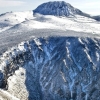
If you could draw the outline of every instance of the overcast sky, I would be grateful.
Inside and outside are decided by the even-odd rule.
[[[60,0],[0,0],[0,13],[3,13],[13,11],[21,11],[32,10],[36,8],[36,7],[42,3],[50,1],[62,1]],[[68,3],[69,3],[73,6],[77,8],[78,8],[84,12],[94,15],[100,15],[100,0],[63,0],[66,1]]]

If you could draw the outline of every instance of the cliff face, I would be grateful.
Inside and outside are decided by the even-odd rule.
[[[17,100],[100,100],[100,78],[99,80],[100,74],[100,40],[96,38],[66,37],[50,37],[48,38],[36,38],[30,41],[24,42],[20,44],[16,47],[9,51],[5,53],[1,59],[1,63],[0,65],[2,69],[1,70],[1,88],[6,89],[7,92],[17,98]]]

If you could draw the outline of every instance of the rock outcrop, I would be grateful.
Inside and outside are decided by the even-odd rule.
[[[100,100],[100,79],[99,81],[100,73],[100,39],[95,38],[69,37],[52,37],[48,38],[39,38],[29,41],[24,42],[19,45],[11,50],[5,53],[1,59],[1,65],[0,63],[1,72],[3,75],[2,79],[3,84],[6,84],[5,87],[1,87],[14,96],[20,100]]]
[[[90,15],[82,12],[82,11],[78,9],[73,7],[71,4],[67,3],[64,1],[52,1],[54,2],[50,2],[44,3],[40,5],[34,10],[32,11],[35,13],[44,14],[42,15],[47,15],[62,16],[67,16],[65,17],[71,16],[80,15],[88,17],[90,17]]]

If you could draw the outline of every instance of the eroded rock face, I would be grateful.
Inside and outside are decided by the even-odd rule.
[[[52,2],[47,2],[40,5],[34,10],[33,11],[34,14],[38,13],[43,15],[47,15],[62,16],[67,16],[65,17],[72,16],[79,15],[87,17],[92,18],[89,14],[87,14],[76,8],[74,8],[71,4],[67,3],[64,1],[54,1]]]
[[[49,38],[39,38],[26,42],[22,44],[17,47],[12,51],[12,57],[7,54],[6,59],[8,59],[9,64],[5,65],[6,70],[6,75],[4,69],[2,72],[7,79],[6,78],[8,88],[7,87],[7,92],[8,92],[20,100],[100,100],[100,78],[99,80],[100,74],[100,40],[95,38],[91,38],[65,37],[51,37]],[[16,55],[13,54],[16,50]]]

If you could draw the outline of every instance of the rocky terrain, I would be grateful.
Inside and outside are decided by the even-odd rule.
[[[36,38],[33,40],[24,42],[20,44],[16,47],[9,51],[5,53],[1,59],[1,81],[0,85],[2,89],[7,89],[6,91],[11,94],[19,100],[99,100],[100,98],[100,83],[99,76],[100,66],[99,68],[100,60],[100,40],[96,38],[85,38],[79,37],[81,38],[75,37],[51,37],[49,38]]]
[[[97,18],[99,21],[99,16],[94,18],[90,18],[92,17],[75,8],[68,3],[63,2],[51,2],[45,3],[41,5],[34,10],[25,12],[11,12],[0,15],[0,73],[0,100],[100,100],[100,55],[100,22],[94,19]]]
[[[74,16],[78,15],[90,18],[94,19],[98,21],[100,21],[100,16],[92,16],[86,13],[85,13],[78,9],[74,7],[70,4],[65,2],[66,1],[54,1],[52,2],[47,2],[40,5],[34,10],[33,9],[33,14],[38,13],[43,15],[47,15],[60,16],[67,16],[65,17],[71,16],[76,17]]]

